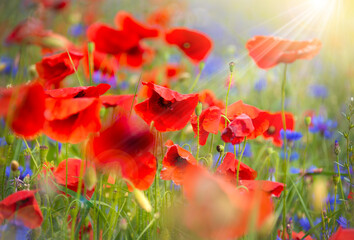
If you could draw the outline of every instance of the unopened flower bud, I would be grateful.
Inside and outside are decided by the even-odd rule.
[[[230,62],[229,65],[230,73],[233,73],[235,68],[235,63],[234,62]]]
[[[333,176],[333,182],[335,186],[337,186],[339,182],[340,179],[338,175],[336,174],[334,175]]]
[[[148,212],[151,212],[152,208],[152,207],[149,201],[142,191],[138,189],[134,189],[134,191],[133,192],[138,204],[139,204],[141,208]]]
[[[5,138],[6,142],[8,145],[12,145],[13,144],[15,140],[15,136],[11,134],[8,134]]]
[[[180,74],[179,77],[179,81],[183,82],[184,81],[188,81],[191,77],[190,73],[186,72],[184,72]]]
[[[311,124],[311,118],[312,117],[309,116],[305,117],[305,124],[306,126],[310,126]]]
[[[38,72],[37,74],[36,66],[34,65],[30,65],[28,68],[28,72],[30,79],[34,79],[38,77]]]
[[[216,148],[219,153],[223,153],[224,151],[224,146],[222,145],[217,145],[217,147]]]
[[[85,173],[84,178],[85,187],[90,191],[94,188],[97,182],[97,177],[95,168],[91,166],[88,166],[86,169]]]
[[[41,43],[44,47],[51,48],[55,48],[53,49],[60,48],[65,48],[67,44],[67,43],[64,39],[56,37],[50,36],[46,37],[43,37],[41,41]]]
[[[11,165],[11,170],[14,172],[18,170],[19,168],[19,164],[16,160],[12,160],[11,163],[10,167]]]
[[[200,62],[199,67],[200,72],[204,69],[205,65],[205,63],[204,62]]]
[[[195,114],[198,116],[200,116],[202,112],[202,104],[203,103],[199,102],[196,107],[195,110]]]
[[[95,44],[93,42],[89,42],[87,48],[88,46],[88,53],[93,53],[95,48]]]
[[[46,162],[47,156],[49,150],[47,146],[43,145],[41,145],[40,148],[40,157],[41,163],[42,163]]]
[[[338,140],[335,140],[334,148],[334,152],[336,155],[340,155],[339,154],[341,150],[339,145]]]

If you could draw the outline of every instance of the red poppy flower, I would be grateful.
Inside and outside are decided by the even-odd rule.
[[[28,18],[22,22],[17,25],[14,29],[7,37],[5,41],[10,44],[13,43],[19,44],[22,43],[30,44],[34,44],[38,43],[39,39],[46,35],[47,33],[42,22],[40,20],[33,18]]]
[[[196,160],[191,153],[176,144],[175,144],[171,146],[170,145],[167,152],[166,153],[162,162],[163,166],[163,168],[160,175],[162,180],[171,180],[177,185],[179,185],[183,183],[185,172],[186,172],[188,167],[192,165],[196,165],[197,164]]]
[[[223,161],[217,169],[216,173],[219,175],[223,176],[228,181],[234,183],[236,183],[237,170],[239,162],[235,157],[234,153],[228,152],[225,156]],[[257,172],[250,167],[245,164],[241,162],[240,164],[239,173],[239,180],[254,180],[257,176]]]
[[[153,49],[146,46],[142,44],[137,44],[137,45],[122,53],[116,55],[116,59],[117,59],[120,65],[135,68],[139,68],[143,65],[153,60],[154,54],[155,54]]]
[[[215,95],[211,90],[207,89],[203,90],[199,93],[199,101],[205,104],[210,107],[215,106],[220,107],[218,108],[223,109],[225,108],[225,104],[222,100],[218,100]]]
[[[206,109],[202,111],[201,115],[199,117],[199,144],[203,146],[204,145],[206,144],[207,139],[209,135],[209,133],[216,134],[218,133],[219,124],[221,116],[221,109],[215,106]],[[191,123],[196,137],[198,133],[198,127],[197,116],[193,114],[191,121]]]
[[[146,100],[140,103],[135,106],[135,111],[146,123],[150,125],[152,121],[154,121],[154,125],[157,130],[161,132],[171,131],[175,131],[180,130],[186,126],[189,121],[194,110],[198,102],[198,94],[184,94],[184,95],[170,89],[154,84],[150,82],[143,82],[143,85],[149,86],[150,93],[150,97]]]
[[[186,226],[198,234],[204,239],[234,239],[239,237],[250,231],[254,232],[261,228],[262,226],[271,215],[273,211],[273,205],[268,194],[261,191],[251,191],[247,192],[238,190],[231,184],[217,177],[212,175],[203,169],[194,167],[190,169],[185,176],[184,193],[189,203],[185,205],[184,212],[184,222]],[[252,230],[251,227],[251,218],[254,216],[253,212],[258,212]]]
[[[339,227],[337,231],[331,236],[329,240],[346,240],[353,239],[354,237],[354,229],[344,229],[341,227]]]
[[[120,11],[116,14],[115,19],[115,23],[118,28],[118,29],[128,31],[133,33],[137,35],[140,39],[158,37],[159,33],[158,29],[145,25],[135,19],[132,15],[127,12],[123,11]]]
[[[253,139],[261,135],[267,130],[269,125],[269,122],[264,116],[262,113],[264,112],[259,109],[253,106],[245,104],[240,100],[228,106],[227,111],[227,115],[228,119],[232,122],[234,120],[239,116],[243,114],[247,115],[252,121],[253,126],[254,128],[247,137],[249,139]],[[225,127],[225,119],[221,117],[220,126],[221,127],[219,127],[222,132]],[[225,113],[225,110],[223,110],[223,113]]]
[[[91,133],[99,131],[101,127],[99,112],[100,111],[101,103],[98,96],[106,92],[111,87],[107,84],[100,84],[94,87],[87,87],[67,88],[47,91],[46,106],[45,116],[46,120],[44,126],[44,133],[52,139],[62,142],[77,143],[83,141]]]
[[[240,184],[246,187],[247,187],[248,190],[261,190],[269,194],[273,195],[277,197],[280,197],[281,193],[284,189],[284,184],[282,183],[269,181],[257,180],[240,180]]]
[[[292,238],[290,239],[297,240],[303,240],[301,239],[308,240],[312,240],[312,237],[310,236],[306,236],[308,237],[303,238],[305,235],[304,231],[303,233],[302,231],[297,233],[298,232],[292,231]],[[289,240],[289,237],[288,233],[285,233],[285,239]],[[277,236],[282,237],[282,233],[279,229],[278,234],[279,235]]]
[[[280,132],[283,128],[282,113],[280,112],[272,113],[264,112],[261,114],[263,118],[267,119],[269,122],[269,126],[267,130],[262,134],[265,139],[272,138],[273,142],[273,144],[277,146],[281,146],[282,144],[282,140],[280,134]],[[295,121],[292,113],[285,113],[286,123],[286,129],[290,130],[294,130]]]
[[[25,226],[32,229],[36,228],[41,226],[43,219],[42,213],[38,204],[35,197],[35,191],[28,191],[27,190],[23,191],[15,192],[0,202],[0,224],[5,219],[10,220],[14,219],[21,222]]]
[[[130,95],[109,95],[101,96],[100,98],[104,107],[108,108],[111,107],[117,107],[121,110],[126,113],[129,113],[133,105],[134,106],[136,103],[136,98],[133,93]]]
[[[193,61],[197,63],[205,59],[210,52],[212,48],[212,42],[210,38],[203,33],[185,28],[174,28],[167,32],[165,36],[165,39],[168,44],[175,45],[182,51],[183,51],[185,55]]]
[[[244,138],[250,135],[254,130],[255,129],[253,125],[252,120],[249,116],[245,114],[242,114],[238,116],[223,130],[221,137],[223,141],[227,143],[231,141],[232,145],[239,144],[243,142]]]
[[[102,52],[115,55],[126,51],[138,45],[139,39],[138,35],[127,31],[119,30],[113,28],[107,25],[100,23],[95,23],[90,26],[87,31],[87,35],[90,41],[95,42],[95,50]]]
[[[44,115],[45,103],[44,105],[45,97],[43,87],[37,83],[33,83],[26,85],[22,85],[17,87],[6,89],[0,87],[0,116],[6,117],[9,123],[12,130],[17,134],[23,137],[28,138],[32,138],[38,135],[42,131],[44,123]]]
[[[166,79],[170,80],[174,79],[179,76],[180,73],[184,70],[183,66],[175,64],[167,64],[165,67],[165,75]]]
[[[152,183],[154,179],[156,171],[156,159],[149,151],[152,149],[154,138],[146,124],[143,124],[133,117],[128,118],[124,116],[121,116],[110,126],[100,132],[99,136],[91,138],[87,146],[88,152],[95,162],[97,167],[106,172],[111,172],[120,173],[123,178],[127,179],[134,184],[135,187],[144,190],[148,189]],[[133,188],[128,184],[129,190]]]
[[[263,69],[268,69],[273,67],[280,63],[291,63],[298,59],[311,59],[320,52],[321,45],[321,41],[316,39],[309,41],[293,41],[279,38],[275,37],[261,36],[256,36],[247,42],[246,47],[248,50],[250,55],[258,66]]]
[[[81,191],[82,195],[86,190],[86,198],[89,199],[91,198],[95,190],[95,188],[89,190],[85,188],[85,184],[83,180],[83,177],[85,173],[87,167],[94,167],[90,162],[83,160],[79,159],[69,158],[69,159],[61,161],[53,173],[55,180],[58,184],[65,187],[67,182],[68,189],[73,190],[71,191],[77,192],[79,187],[79,180],[81,177],[81,187],[82,187]],[[68,170],[68,174],[66,177],[66,170]],[[81,169],[83,169],[82,174],[81,176]]]
[[[40,78],[44,81],[45,88],[48,88],[53,85],[58,87],[60,82],[67,76],[73,74],[77,68],[79,64],[79,62],[83,56],[81,53],[71,51],[69,56],[67,52],[65,52],[47,57],[44,57],[41,62],[36,63],[36,68]],[[71,61],[70,59],[71,56]]]

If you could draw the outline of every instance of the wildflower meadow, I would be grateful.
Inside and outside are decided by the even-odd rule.
[[[354,2],[349,0],[141,0],[0,0],[0,240],[40,239],[139,240],[161,239],[166,240],[257,240],[349,240],[354,239],[354,67]]]

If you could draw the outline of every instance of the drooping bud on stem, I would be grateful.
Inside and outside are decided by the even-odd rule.
[[[13,144],[15,140],[15,136],[11,134],[8,134],[5,138],[6,142],[8,145],[12,145]]]
[[[19,169],[19,164],[16,160],[12,160],[11,163],[10,167],[11,165],[11,171],[15,172],[16,171]]]
[[[88,53],[92,54],[93,53],[95,48],[95,44],[92,42],[88,42],[88,47],[87,45],[88,49]]]
[[[97,182],[97,176],[96,171],[92,166],[88,166],[86,169],[85,173],[84,178],[85,187],[90,191],[94,188]]]
[[[222,145],[217,145],[216,149],[219,153],[223,153],[224,151],[224,146]]]
[[[151,212],[152,208],[152,207],[149,201],[142,191],[138,189],[134,189],[133,192],[138,204],[139,204],[141,208],[145,210],[147,212]]]

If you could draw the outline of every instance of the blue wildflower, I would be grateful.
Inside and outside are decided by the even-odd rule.
[[[106,83],[110,85],[111,85],[112,88],[116,88],[117,87],[117,83],[116,79],[114,75],[111,76],[106,74],[103,74],[99,71],[95,71],[93,74],[92,78],[94,82],[98,84],[99,83]]]
[[[305,232],[309,231],[311,228],[310,222],[309,222],[308,218],[304,217],[298,218],[300,217],[295,216],[295,220],[301,227]],[[321,218],[316,218],[314,221],[314,225],[316,225],[321,222]]]
[[[327,98],[328,96],[328,90],[326,86],[318,84],[313,84],[315,85],[310,86],[310,95],[317,98]]]
[[[301,139],[303,135],[302,134],[302,133],[290,130],[286,130],[286,135],[285,133],[287,141],[297,141]],[[284,138],[284,131],[282,128],[280,131],[280,135],[283,140]]]
[[[260,78],[254,85],[255,90],[259,92],[260,92],[266,88],[267,86],[267,82],[265,78]]]
[[[18,221],[12,221],[4,225],[0,226],[0,235],[1,239],[12,239],[17,240],[30,239],[29,232],[30,234],[30,229],[25,226]]]
[[[333,132],[336,128],[337,126],[337,122],[329,119],[326,119],[322,116],[314,116],[311,121],[312,125],[309,129],[310,132],[315,133],[319,133],[325,137],[326,138],[332,138]]]
[[[129,88],[129,84],[128,81],[123,81],[119,84],[119,88],[123,90],[128,89]]]
[[[246,143],[245,148],[243,155],[243,157],[252,157],[251,145],[248,143]],[[242,153],[243,143],[239,144],[237,144],[235,145],[236,149],[236,157],[240,157],[241,153]],[[227,147],[228,152],[230,152],[234,153],[234,146],[230,144],[226,145],[229,147]]]
[[[86,27],[81,23],[77,23],[79,24],[75,24],[70,27],[68,31],[68,34],[72,35],[74,37],[79,37],[86,33]]]
[[[337,223],[343,228],[348,228],[348,220],[345,218],[341,216],[337,219]]]
[[[33,173],[31,169],[30,168],[29,164],[26,164],[26,168],[25,169],[21,166],[20,165],[18,169],[20,173],[19,178],[22,180],[28,175],[32,176]],[[11,167],[9,165],[7,168],[6,166],[5,173],[7,178],[11,177],[10,176],[11,171]]]
[[[18,66],[15,63],[13,59],[8,57],[2,56],[0,59],[0,73],[6,74],[7,75],[11,75],[15,76],[18,70]]]

